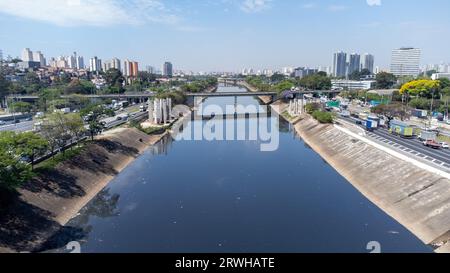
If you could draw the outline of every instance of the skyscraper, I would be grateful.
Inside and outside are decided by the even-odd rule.
[[[348,75],[349,75],[355,72],[360,71],[360,55],[355,53],[351,53],[349,58]]]
[[[68,65],[69,68],[73,69],[77,69],[77,54],[75,51],[71,57],[70,55],[67,59]]]
[[[333,65],[333,76],[338,77],[345,77],[346,75],[346,68],[347,54],[341,51],[334,54]]]
[[[97,56],[96,56],[90,59],[90,71],[93,72],[100,72],[102,69],[102,63],[100,58],[99,60]]]
[[[372,55],[368,53],[367,52],[364,56],[363,63],[363,69],[366,69],[369,70],[373,75],[374,71],[374,55]]]
[[[33,61],[33,53],[29,48],[25,48],[22,52],[22,61],[25,62],[29,62]]]
[[[398,49],[392,50],[391,66],[390,70],[393,75],[400,76],[415,76],[419,75],[420,71],[420,67],[421,49],[415,48],[402,48]]]
[[[170,77],[174,76],[173,75],[173,67],[172,63],[168,62],[165,62],[163,66],[163,76]]]
[[[124,76],[129,77],[137,77],[138,73],[138,62],[128,60],[127,58],[124,62],[123,73]]]
[[[77,69],[83,69],[85,68],[84,59],[82,56],[77,56]]]
[[[104,65],[104,71],[108,71],[110,69],[114,69],[121,70],[121,64],[119,59],[117,58],[112,58],[114,59],[105,62]]]

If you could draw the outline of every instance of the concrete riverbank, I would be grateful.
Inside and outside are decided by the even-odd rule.
[[[118,174],[136,158],[151,146],[161,140],[167,133],[150,136],[134,128],[118,128],[98,137],[95,141],[88,144],[79,154],[50,170],[43,172],[19,189],[19,195],[9,209],[0,215],[0,252],[15,251],[33,251],[40,250],[41,244],[64,228],[65,224],[72,218]]]
[[[328,125],[320,124],[309,116],[305,116],[301,121],[293,122],[296,131],[302,139],[367,198],[409,230],[425,243],[433,247],[436,252],[450,253],[450,181],[446,175],[411,160],[405,160],[395,153],[377,146],[366,140],[356,131],[352,132],[352,128],[347,128],[337,125]],[[281,103],[277,103],[271,108],[281,115],[287,106]]]

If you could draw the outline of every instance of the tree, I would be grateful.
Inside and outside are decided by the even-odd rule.
[[[442,89],[449,88],[450,88],[450,79],[446,78],[441,78],[440,80],[439,78],[440,86]]]
[[[410,112],[409,112],[407,107],[406,107],[400,103],[392,103],[390,104],[382,104],[372,108],[371,112],[376,114],[383,115],[389,119],[389,121],[390,121],[396,117],[398,117],[402,120],[404,120],[410,116]]]
[[[352,80],[356,80],[358,81],[365,76],[371,75],[372,74],[368,69],[364,69],[360,71],[355,71],[349,75],[349,79]]]
[[[278,73],[273,74],[270,78],[270,81],[273,83],[277,83],[285,80],[286,77],[282,74]]]
[[[295,86],[295,83],[291,80],[287,79],[280,82],[274,86],[275,90],[279,92],[282,92],[287,90],[291,90],[291,88]]]
[[[6,78],[3,71],[1,69],[0,72],[0,104],[2,103],[4,98],[10,93],[10,83]]]
[[[65,126],[69,133],[72,136],[71,141],[72,143],[73,139],[79,140],[83,135],[85,131],[84,123],[83,120],[80,115],[75,113],[71,113],[71,114],[64,115],[65,122]]]
[[[27,113],[31,112],[32,108],[32,106],[30,103],[21,101],[16,101],[18,102],[13,102],[9,104],[9,107],[13,113]]]
[[[397,81],[397,80],[396,76],[390,73],[385,72],[381,72],[376,75],[376,84],[377,88],[384,89],[388,89],[392,88]]]
[[[71,81],[64,90],[64,93],[67,94],[91,94],[93,91],[95,87],[91,82],[84,80],[75,79]]]
[[[18,186],[24,182],[28,181],[32,177],[31,167],[25,162],[22,159],[21,151],[16,144],[16,133],[12,132],[0,132],[0,187],[7,190],[14,190]]]
[[[59,99],[61,95],[61,91],[59,89],[55,88],[46,88],[39,93],[39,103],[44,112],[46,112],[48,109],[49,104],[51,101]]]
[[[121,71],[117,69],[113,68],[106,71],[105,76],[106,83],[111,87],[114,87],[119,89],[117,90],[121,93],[125,92],[124,91],[123,84],[125,82],[125,78],[123,76]]]
[[[32,168],[33,169],[36,156],[43,154],[47,150],[48,146],[48,142],[42,137],[32,132],[24,132],[26,133],[17,134],[15,140],[15,144],[18,150],[20,155],[27,157],[30,161]]]
[[[299,85],[307,89],[312,90],[327,90],[331,89],[332,86],[331,79],[325,75],[327,74],[319,73],[315,73],[317,74],[309,75],[299,80]]]
[[[405,94],[412,96],[431,98],[436,96],[440,88],[440,83],[439,81],[429,80],[421,79],[423,80],[417,80],[406,83],[400,88],[400,92],[402,95]]]
[[[45,120],[41,126],[41,131],[42,135],[46,138],[53,153],[56,148],[64,152],[64,148],[75,139],[79,139],[79,138],[84,130],[83,122],[79,114],[65,114],[58,112],[50,115],[47,120]]]

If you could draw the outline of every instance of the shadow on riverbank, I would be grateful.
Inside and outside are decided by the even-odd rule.
[[[59,248],[71,241],[78,240],[86,236],[86,230],[69,227],[65,227],[66,223],[72,218],[88,203],[118,174],[130,163],[150,146],[158,142],[162,136],[149,136],[135,129],[121,129],[109,133],[88,144],[79,154],[59,164],[54,168],[39,170],[38,175],[18,189],[18,193],[4,192],[0,194],[0,252],[17,251],[42,251],[49,248]]]

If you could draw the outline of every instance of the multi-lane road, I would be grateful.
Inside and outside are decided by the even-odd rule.
[[[392,148],[397,149],[428,161],[437,165],[440,165],[446,168],[450,168],[450,149],[433,149],[429,147],[424,146],[422,142],[416,138],[403,138],[399,136],[390,134],[387,129],[383,128],[379,128],[371,132],[367,132],[367,136],[392,147]],[[340,118],[346,121],[354,124],[357,119],[353,118]]]
[[[140,112],[139,105],[133,105],[122,110],[116,112],[116,116],[109,119],[107,128],[112,128],[120,125],[125,123],[129,120],[135,120],[141,118],[149,113],[144,112]],[[5,125],[0,125],[0,132],[4,131],[8,131],[23,132],[32,131],[34,126],[35,121],[22,119],[19,123],[13,123],[12,121]],[[128,119],[117,119],[118,115],[122,114],[127,113],[130,115]]]
[[[22,121],[19,123],[14,123],[6,125],[0,126],[0,131],[9,131],[24,132],[33,130],[34,121]]]

